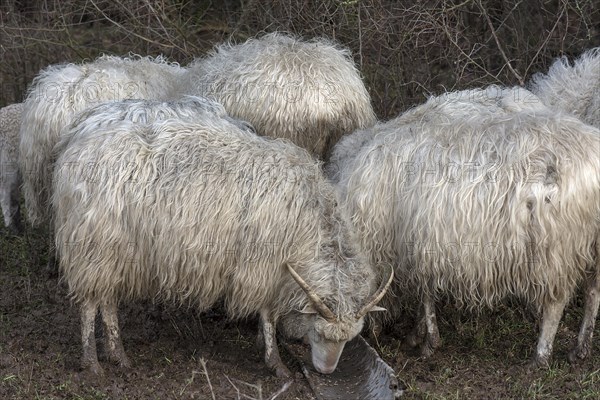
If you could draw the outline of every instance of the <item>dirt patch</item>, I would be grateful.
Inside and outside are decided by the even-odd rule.
[[[99,339],[99,357],[106,376],[99,378],[80,371],[79,364],[81,345],[78,310],[68,299],[65,286],[42,265],[32,267],[7,257],[6,250],[0,259],[0,399],[212,399],[267,399],[287,382],[277,378],[266,368],[255,342],[258,320],[230,321],[218,308],[199,315],[192,310],[179,309],[166,305],[139,303],[120,307],[120,320],[125,348],[135,366],[130,370],[124,370],[107,362]],[[299,366],[291,366],[300,377],[282,399],[312,399],[311,390],[301,377]],[[21,247],[24,252],[27,245],[18,239],[3,240],[3,248]],[[101,324],[97,323],[98,336],[102,336]]]
[[[80,351],[79,320],[77,308],[68,301],[64,284],[44,268],[46,257],[33,257],[26,239],[0,237],[0,399],[213,399],[258,399],[268,399],[285,385],[286,381],[276,378],[266,367],[255,343],[257,320],[229,321],[219,307],[200,315],[191,310],[140,302],[120,307],[120,318],[125,348],[134,365],[131,370],[124,370],[104,361],[101,345],[98,351],[106,374],[103,378],[88,375],[79,370]],[[566,361],[566,355],[575,339],[581,315],[581,305],[576,300],[568,309],[555,340],[555,357],[550,369],[529,371],[527,362],[535,347],[536,329],[534,318],[519,304],[506,305],[493,312],[485,312],[480,315],[458,312],[450,305],[438,307],[443,347],[429,359],[422,359],[402,343],[403,336],[410,328],[410,318],[389,327],[376,339],[368,339],[406,387],[404,399],[595,399],[600,398],[600,352],[596,328],[593,357],[579,366],[570,366]],[[295,383],[277,399],[315,399],[295,360],[280,346],[283,359],[296,375]],[[43,238],[34,236],[29,240],[38,251],[43,247]]]

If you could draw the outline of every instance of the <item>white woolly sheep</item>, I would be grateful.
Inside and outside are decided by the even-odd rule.
[[[556,109],[568,112],[577,116],[583,121],[595,127],[600,129],[600,47],[587,51],[571,65],[566,57],[556,60],[550,68],[547,74],[538,73],[534,75],[529,85],[530,89],[547,105]],[[585,359],[591,353],[594,328],[600,302],[600,248],[592,265],[592,271],[586,279],[584,294],[585,300],[584,313],[576,346],[569,352],[569,361],[574,362]],[[597,239],[600,247],[600,238]]]
[[[578,117],[583,121],[600,129],[600,47],[586,51],[571,65],[566,57],[558,59],[551,66],[547,74],[538,73],[534,75],[527,86],[546,105],[559,110],[568,112]]]
[[[229,316],[242,318],[258,313],[265,345],[265,361],[280,377],[290,374],[279,358],[274,329],[279,320],[284,334],[296,338],[305,337],[311,343],[314,367],[325,374],[334,371],[345,343],[361,331],[365,313],[376,310],[375,304],[387,290],[385,282],[375,294],[376,273],[365,261],[346,219],[337,205],[335,190],[320,171],[320,165],[305,151],[286,141],[260,137],[213,112],[197,113],[197,119],[168,119],[151,123],[138,123],[127,120],[111,121],[111,116],[123,108],[145,107],[146,101],[124,103],[115,103],[88,110],[73,122],[56,147],[57,159],[54,170],[52,199],[56,242],[61,268],[73,299],[81,304],[83,351],[82,366],[96,373],[102,372],[96,356],[94,322],[98,307],[106,327],[109,358],[123,366],[130,365],[121,342],[117,318],[117,304],[122,301],[145,298],[173,301],[205,310],[220,299],[224,300]]]
[[[16,234],[21,234],[22,228],[19,201],[20,194],[21,176],[18,166],[18,152],[19,130],[23,105],[20,103],[7,106],[0,109],[0,207],[1,205],[5,225],[9,230]]]
[[[189,66],[182,82],[182,93],[206,96],[222,103],[230,116],[250,122],[260,135],[288,139],[324,160],[330,149],[343,134],[373,125],[375,118],[369,96],[348,50],[328,40],[320,39],[306,41],[279,33],[271,33],[237,45],[221,44],[205,57],[194,62]]]
[[[553,340],[565,305],[584,276],[598,235],[598,225],[595,219],[600,211],[600,136],[598,130],[570,116],[550,111],[531,93],[523,89],[505,89],[491,87],[485,90],[462,91],[439,96],[393,120],[366,131],[357,131],[354,135],[367,137],[366,143],[354,154],[344,154],[345,148],[334,154],[339,160],[345,157],[341,170],[332,165],[327,170],[337,174],[345,205],[373,265],[394,265],[396,270],[394,290],[400,297],[417,293],[422,309],[411,343],[423,338],[421,353],[428,356],[440,343],[433,304],[439,295],[449,295],[460,306],[475,308],[494,305],[504,298],[513,296],[524,300],[542,312],[541,331],[532,364],[546,366],[551,356]],[[382,301],[393,312],[400,312],[399,299],[389,296]]]
[[[155,58],[134,56],[127,58],[112,56],[102,56],[92,62],[80,64],[53,65],[40,72],[30,87],[25,101],[21,130],[20,153],[20,166],[23,177],[23,191],[28,219],[34,226],[47,219],[51,171],[49,161],[53,147],[59,139],[61,129],[68,125],[75,114],[89,107],[106,101],[136,98],[165,100],[173,97],[177,81],[181,78],[183,71],[177,64],[169,63],[162,57]]]
[[[200,115],[208,113],[227,120],[242,129],[246,129],[255,132],[249,124],[229,117],[222,105],[209,99],[196,96],[185,96],[179,99],[166,101],[156,100],[148,100],[128,99],[120,101],[109,101],[86,109],[73,116],[70,124],[64,127],[60,133],[60,138],[53,150],[51,160],[52,166],[56,159],[67,145],[71,137],[71,125],[79,125],[78,136],[86,136],[106,126],[124,121],[130,121],[137,124],[150,124],[156,121],[171,119],[195,120]],[[101,114],[102,118],[96,117]]]
[[[363,146],[367,143],[383,129],[383,132],[387,130],[385,124],[379,123],[367,129],[359,130],[354,133],[343,136],[335,145],[332,151],[325,167],[325,171],[328,177],[335,183],[339,182],[341,171],[347,170],[348,164],[352,162],[353,158]]]

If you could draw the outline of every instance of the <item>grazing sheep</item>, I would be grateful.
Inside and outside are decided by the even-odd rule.
[[[19,201],[19,189],[21,182],[21,176],[18,166],[18,152],[19,130],[23,105],[20,103],[7,106],[0,110],[0,204],[3,214],[5,226],[12,232],[16,234],[22,233],[22,228]]]
[[[112,103],[88,110],[75,119],[54,150],[58,156],[54,170],[52,197],[56,243],[62,271],[73,299],[81,304],[83,352],[82,365],[96,374],[103,372],[97,360],[94,330],[95,317],[99,307],[106,328],[108,357],[123,366],[130,365],[121,342],[117,318],[117,303],[144,298],[173,301],[205,310],[222,298],[230,316],[240,318],[259,313],[265,346],[265,362],[281,377],[290,373],[280,360],[275,339],[275,326],[279,320],[284,334],[296,338],[306,337],[311,344],[313,364],[322,373],[334,371],[345,343],[361,331],[365,313],[379,309],[374,306],[390,284],[392,276],[374,294],[376,275],[362,254],[345,218],[337,204],[335,190],[321,173],[319,164],[305,151],[286,141],[260,137],[214,112],[197,112],[197,118],[173,119],[144,123],[127,120],[113,121],[110,117],[124,108],[144,108],[148,102],[132,101],[126,103]],[[94,165],[93,173],[86,167]]]
[[[250,122],[260,135],[279,138],[286,138],[324,160],[330,149],[344,133],[371,126],[375,121],[369,95],[354,64],[349,51],[339,45],[324,39],[305,41],[279,33],[271,33],[238,45],[224,44],[217,46],[207,57],[197,60],[190,65],[182,82],[182,93],[206,96],[223,104],[230,115]]]
[[[600,132],[565,114],[554,112],[542,105],[534,95],[523,89],[505,89],[491,87],[485,90],[462,91],[439,96],[393,120],[366,131],[357,131],[354,135],[368,138],[356,153],[344,156],[345,148],[334,150],[334,157],[344,159],[341,170],[331,165],[328,170],[337,173],[343,201],[373,265],[394,265],[396,270],[394,290],[398,296],[417,296],[422,308],[415,332],[423,340],[421,352],[428,356],[440,343],[433,302],[441,295],[449,295],[460,306],[475,308],[494,305],[506,297],[518,297],[542,312],[541,330],[533,364],[546,366],[551,355],[553,339],[565,305],[584,276],[587,265],[594,255],[593,246],[598,236],[597,216],[600,212]],[[399,299],[389,296],[383,300],[392,313],[399,312]]]
[[[75,114],[89,107],[106,101],[133,98],[156,99],[162,100],[172,98],[177,82],[184,70],[176,64],[168,63],[162,56],[157,58],[133,56],[129,58],[110,56],[102,56],[92,62],[80,64],[53,65],[46,68],[34,79],[25,101],[21,130],[20,153],[20,166],[23,177],[23,192],[29,221],[35,225],[47,220],[50,182],[52,172],[49,164],[52,148],[59,139],[62,128],[68,125]]]
[[[532,80],[529,84],[530,89],[547,105],[556,109],[574,114],[583,121],[595,127],[600,129],[600,47],[587,51],[571,65],[565,57],[559,59],[554,62],[547,74],[539,73],[533,76]],[[594,328],[600,302],[600,237],[597,241],[596,259],[592,262],[591,271],[586,280],[584,292],[585,301],[583,318],[576,346],[569,353],[569,361],[574,362],[585,359],[591,353]]]

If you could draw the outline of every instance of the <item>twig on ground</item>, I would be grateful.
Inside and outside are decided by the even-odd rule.
[[[252,397],[249,395],[242,393],[239,389],[227,375],[225,375],[226,378],[232,386],[236,391],[238,396],[238,400],[242,398],[245,398],[249,400],[263,400],[262,390],[262,386],[260,383],[256,385],[233,378],[238,384],[242,384],[247,386],[257,391],[258,397]]]
[[[211,394],[213,400],[216,400],[215,394],[212,386],[208,372],[206,365],[206,360],[205,362],[204,358],[200,358],[199,363],[200,361],[201,367],[202,365],[204,375],[206,376],[207,382],[209,386]]]
[[[285,382],[283,386],[276,392],[271,395],[268,400],[274,400],[282,394],[286,392],[290,388],[294,381],[292,380],[288,380],[290,381]]]

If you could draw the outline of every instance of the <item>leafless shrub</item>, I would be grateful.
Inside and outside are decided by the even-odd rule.
[[[591,1],[533,1],[513,0],[509,1],[477,0],[456,1],[438,0],[423,1],[359,0],[308,2],[297,0],[280,0],[272,2],[249,1],[240,16],[238,30],[280,29],[303,33],[308,36],[323,35],[335,38],[352,48],[364,74],[379,116],[389,117],[410,106],[423,102],[425,95],[451,89],[462,89],[494,83],[519,84],[534,71],[545,68],[552,58],[560,54],[576,55],[584,49],[599,45],[600,14]]]
[[[228,0],[223,2],[172,0],[125,0],[117,2],[102,0],[64,2],[57,0],[6,0],[0,6],[0,105],[22,100],[24,89],[40,68],[54,62],[77,61],[104,53],[124,54],[130,51],[152,55],[162,53],[183,64],[200,55],[215,43],[228,39],[239,41],[262,32],[287,31],[307,37],[326,36],[337,40],[352,49],[372,96],[376,113],[383,118],[388,118],[409,107],[423,102],[426,96],[448,90],[457,90],[495,83],[520,84],[536,71],[546,70],[552,59],[560,55],[575,56],[586,49],[600,45],[600,12],[594,0],[508,0],[427,0],[418,2],[386,0],[276,0],[268,2],[253,0]]]

